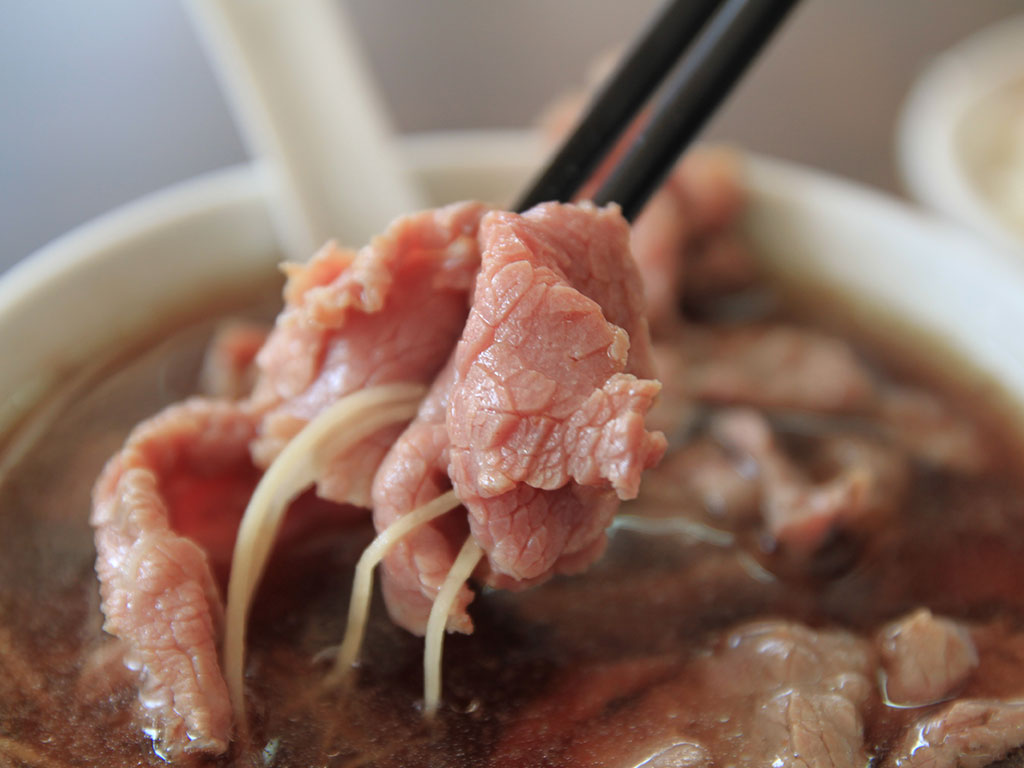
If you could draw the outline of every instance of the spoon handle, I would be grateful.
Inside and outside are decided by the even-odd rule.
[[[275,205],[273,210],[282,243],[289,258],[304,260],[329,238],[350,246],[363,245],[397,215],[425,207],[421,196],[399,153],[391,125],[341,4],[328,0],[186,0],[252,154],[265,166]]]

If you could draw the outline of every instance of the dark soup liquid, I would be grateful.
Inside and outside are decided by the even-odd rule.
[[[666,381],[661,426],[671,438],[670,452],[646,480],[640,499],[623,505],[605,557],[586,573],[518,593],[482,591],[469,608],[477,631],[445,639],[442,711],[429,723],[421,715],[423,641],[390,624],[380,602],[374,605],[361,665],[348,689],[324,691],[331,650],[342,637],[354,563],[374,533],[369,523],[333,525],[278,549],[254,603],[247,660],[250,734],[222,758],[185,764],[256,766],[655,766],[913,765],[944,742],[982,765],[1015,758],[1024,727],[1024,496],[1013,436],[1001,432],[989,402],[931,373],[887,364],[893,356],[848,343],[773,309],[774,296],[761,292],[739,312],[734,303],[704,306],[680,336],[660,341]],[[203,353],[216,319],[175,331],[166,340],[85,381],[37,418],[38,438],[26,449],[6,451],[0,494],[0,766],[164,765],[119,646],[102,632],[89,513],[91,484],[134,424],[195,391]]]

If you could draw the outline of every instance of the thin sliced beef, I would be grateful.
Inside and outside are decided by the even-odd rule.
[[[455,367],[451,361],[437,378],[413,421],[397,440],[381,464],[373,484],[374,524],[379,532],[402,516],[442,494],[451,487],[448,472],[449,440],[445,420]],[[454,511],[413,531],[397,543],[385,559],[382,570],[382,591],[389,614],[395,623],[419,635],[424,634],[432,604],[468,533],[468,526],[464,513]],[[464,585],[459,592],[448,622],[448,631],[472,632],[472,624],[465,610],[474,596],[470,589]]]
[[[657,471],[649,473],[645,479],[640,498],[646,509],[652,507],[670,514],[679,514],[681,510],[692,511],[704,511],[704,520],[724,523],[732,529],[757,519],[761,489],[756,466],[750,461],[737,460],[718,444],[709,438],[701,438],[693,441],[677,451],[666,454]]]
[[[643,419],[661,386],[655,381],[637,377],[651,374],[651,356],[640,281],[628,250],[629,227],[615,208],[544,204],[522,216],[495,211],[484,218],[480,230],[482,262],[470,315],[455,354],[455,380],[449,402],[447,424],[451,445],[451,475],[455,489],[469,511],[472,533],[487,555],[490,569],[513,580],[534,580],[561,570],[585,568],[602,550],[606,530],[620,499],[636,496],[642,471],[656,462],[666,447],[663,435],[646,431]]]
[[[871,696],[874,661],[868,644],[848,632],[810,629],[799,624],[777,621],[766,621],[745,626],[732,631],[709,656],[697,662],[701,685],[722,695],[720,711],[728,719],[731,749],[720,756],[721,761],[740,766],[860,768],[868,763],[863,734],[863,711]]]
[[[228,329],[216,338],[206,363],[208,384],[225,395],[242,395],[254,357],[259,374],[251,396],[239,402],[192,400],[168,410],[138,427],[108,466],[95,489],[93,514],[106,629],[129,644],[128,660],[143,672],[142,699],[158,721],[169,750],[225,751],[232,717],[216,656],[221,609],[215,578],[226,579],[238,521],[258,480],[260,467],[265,467],[305,423],[342,396],[367,386],[400,381],[429,382],[450,355],[465,319],[479,257],[475,232],[485,206],[466,203],[402,218],[358,254],[328,245],[308,265],[287,265],[286,306],[261,349],[262,332],[248,327]],[[373,434],[347,455],[335,458],[317,484],[322,498],[369,504],[368,488],[375,469],[401,428]],[[327,519],[347,519],[354,511],[318,503],[308,495],[297,502],[305,519],[292,532]]]
[[[226,750],[231,730],[231,708],[218,661],[218,642],[223,610],[205,548],[219,558],[229,558],[236,525],[257,479],[247,449],[256,432],[256,421],[233,403],[194,399],[170,408],[134,429],[121,452],[111,459],[94,488],[92,523],[96,530],[97,564],[106,630],[125,641],[128,651],[124,661],[142,674],[141,701],[159,726],[163,743],[169,752],[198,751],[218,754]]]
[[[683,305],[687,307],[707,307],[710,302],[753,287],[760,276],[760,270],[752,247],[733,230],[723,232],[694,248],[687,261],[686,276],[683,287]]]
[[[862,768],[869,763],[864,741],[864,712],[872,697],[874,662],[870,644],[844,631],[815,630],[792,622],[766,621],[743,625],[722,636],[684,663],[671,656],[624,660],[613,664],[580,664],[577,670],[554,681],[549,692],[507,728],[496,750],[495,765],[519,765],[539,733],[554,747],[549,755],[551,765],[606,766],[608,754],[619,756],[620,764],[633,766],[716,765],[756,768]]]
[[[961,699],[911,727],[885,765],[891,768],[981,768],[1005,757],[1013,750],[1024,745],[1024,700],[1011,700]]]
[[[120,452],[110,459],[93,489],[93,517],[104,629],[124,642],[110,649],[115,656],[124,648],[124,663],[141,674],[140,700],[155,722],[163,748],[171,755],[190,750],[218,755],[226,749],[231,729],[231,711],[218,659],[223,609],[220,591],[227,583],[238,524],[260,478],[260,470],[253,465],[249,449],[257,434],[257,418],[238,402],[194,398],[168,408],[135,428]],[[293,501],[277,541],[278,548],[308,538],[313,533],[347,525],[365,511],[322,501],[310,491]]]
[[[920,460],[930,465],[967,474],[978,474],[990,464],[989,452],[985,447],[983,437],[975,424],[951,411],[949,406],[933,394],[917,389],[898,387],[891,387],[884,392],[880,404],[880,417],[887,430],[897,442],[905,446]]]
[[[365,387],[394,382],[429,383],[447,360],[464,324],[479,257],[476,234],[479,220],[487,208],[478,203],[461,203],[400,218],[358,253],[328,245],[308,263],[286,265],[285,307],[258,358],[259,376],[251,405],[262,417],[259,436],[251,449],[257,465],[266,468],[286,444],[311,419],[339,398]],[[384,429],[332,461],[325,475],[318,480],[318,492],[326,499],[369,507],[372,475],[402,427]]]
[[[846,342],[820,332],[784,325],[731,328],[688,328],[682,345],[678,349],[686,358],[685,382],[688,394],[697,401],[772,409],[785,409],[821,412],[864,412],[873,408],[876,400],[876,388],[871,375]]]
[[[472,531],[489,556],[477,574],[493,587],[523,588],[558,572],[582,571],[603,551],[606,529],[621,497],[635,496],[641,471],[660,457],[665,440],[644,430],[643,419],[659,385],[632,375],[651,371],[650,346],[639,281],[628,252],[628,230],[617,212],[585,206],[540,206],[526,215],[490,213],[480,227],[484,265],[478,280],[471,317],[451,365],[438,378],[418,414],[385,458],[374,482],[375,524],[379,530],[454,485],[470,512]],[[384,594],[392,619],[413,632],[423,633],[432,603],[468,531],[464,514],[455,512],[411,534],[391,552],[384,565]],[[449,629],[472,631],[465,609],[472,595],[464,588],[449,621]]]
[[[270,329],[265,324],[237,321],[230,321],[219,327],[208,345],[200,374],[200,389],[204,394],[214,398],[239,399],[247,397],[251,392],[257,377],[256,356],[266,341]]]
[[[899,706],[923,706],[944,700],[956,694],[966,683],[971,673],[978,665],[978,654],[967,628],[949,619],[936,617],[925,607],[884,627],[879,634],[877,642],[885,673],[885,693],[888,700]]]
[[[865,364],[847,342],[825,333],[787,325],[690,327],[665,337],[655,351],[666,384],[666,400],[681,412],[689,401],[718,405],[742,405],[760,409],[860,415],[877,419],[879,432],[926,464],[960,473],[976,474],[988,467],[990,457],[979,429],[933,394],[911,387],[879,387]]]
[[[848,436],[828,439],[817,450],[831,470],[828,479],[815,482],[780,447],[767,420],[754,410],[732,409],[715,415],[711,431],[722,445],[737,455],[753,462],[761,482],[761,507],[767,531],[775,542],[789,553],[804,558],[812,555],[839,533],[864,530],[867,524],[895,511],[903,497],[908,478],[908,469],[900,453],[863,439]]]

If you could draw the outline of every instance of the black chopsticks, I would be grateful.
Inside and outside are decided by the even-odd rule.
[[[546,200],[570,201],[667,74],[673,70],[656,100],[649,120],[593,198],[596,204],[619,203],[627,220],[633,220],[672,168],[679,154],[700,130],[798,0],[731,0],[712,2],[701,0],[671,0],[610,80],[574,132],[518,206],[519,211]],[[720,6],[702,34],[696,36],[714,10]],[[646,45],[655,45],[654,54],[646,61]],[[683,57],[684,49],[696,37],[692,50]]]
[[[668,0],[623,59],[616,71],[602,87],[582,119],[545,170],[518,204],[517,210],[525,210],[539,203],[549,201],[569,202],[578,191],[648,99],[718,7],[722,4],[722,0]]]

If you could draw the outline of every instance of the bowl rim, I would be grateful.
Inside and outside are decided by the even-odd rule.
[[[9,308],[24,301],[58,274],[100,258],[109,248],[144,232],[171,225],[194,215],[235,205],[271,205],[272,194],[260,163],[246,162],[199,174],[135,198],[68,230],[0,273],[0,324]],[[402,135],[400,151],[418,175],[426,175],[481,168],[484,164],[502,170],[513,170],[542,157],[542,144],[536,131],[526,129],[449,130],[427,131]],[[748,178],[761,190],[770,190],[774,180],[802,190],[813,200],[818,189],[869,205],[874,212],[895,211],[938,236],[969,242],[985,251],[974,236],[934,211],[918,209],[891,194],[823,170],[741,149]],[[1024,14],[1017,18],[1024,32]]]
[[[997,315],[1000,307],[1021,305],[1019,324],[1024,322],[1024,262],[996,248],[968,230],[890,196],[851,181],[785,161],[745,153],[744,161],[750,190],[770,211],[755,216],[754,234],[769,233],[777,250],[786,250],[786,236],[823,242],[825,225],[839,223],[860,242],[858,254],[871,249],[871,239],[883,230],[900,238],[908,248],[929,251],[909,260],[909,277],[930,257],[937,273],[944,268],[975,287],[1000,293],[993,310],[972,321],[983,336],[971,339],[920,298],[906,292],[910,285],[885,286],[832,257],[820,285],[851,297],[854,304],[875,292],[892,308],[891,318],[904,317],[903,325],[949,334],[949,350],[973,363],[980,359],[1009,396],[1024,425],[1024,348],[1006,350],[1005,319]],[[250,240],[266,246],[258,258],[231,257],[218,268],[266,274],[276,261],[270,211],[273,195],[266,177],[258,163],[211,172],[140,198],[67,233],[0,276],[0,342],[11,319],[25,327],[25,317],[54,294],[79,277],[84,284],[99,265],[108,272],[142,261],[125,244],[181,224],[231,215],[259,226]],[[416,135],[402,141],[411,166],[425,177],[469,169],[481,174],[480,158],[490,159],[498,170],[533,168],[540,153],[536,133],[531,131],[473,131]],[[50,388],[61,373],[42,371],[51,360],[35,349],[27,358],[38,381],[0,371],[0,433]],[[72,351],[61,347],[63,370],[82,364],[93,353],[110,348],[117,336],[102,336],[91,345],[79,343]],[[929,273],[928,280],[942,290],[965,292],[951,280]],[[850,227],[853,215],[873,224],[869,227]],[[876,255],[865,259],[884,271],[887,265]],[[191,256],[189,270],[208,269]],[[136,337],[143,329],[129,325]]]
[[[227,202],[255,203],[265,199],[262,179],[257,167],[250,163],[207,172],[150,192],[118,206],[69,230],[17,262],[0,275],[0,323],[10,308],[28,300],[58,274],[78,269],[85,263],[99,259],[114,245],[130,239],[140,233],[170,225],[203,211],[220,208]]]

